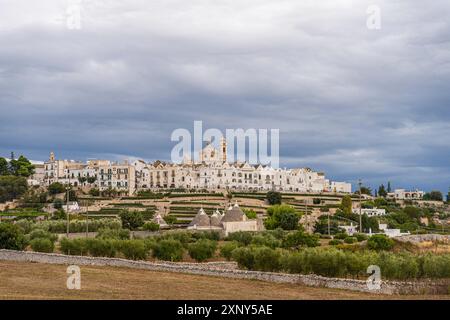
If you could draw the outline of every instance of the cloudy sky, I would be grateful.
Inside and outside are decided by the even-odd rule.
[[[172,131],[178,128],[193,129],[193,120],[202,120],[205,128],[280,128],[280,166],[293,167],[307,166],[325,172],[329,178],[355,183],[360,176],[371,187],[390,180],[395,187],[449,190],[450,182],[450,5],[449,0],[435,0],[426,3],[418,0],[238,0],[82,0],[0,0],[0,155],[8,156],[11,150],[35,160],[46,160],[51,149],[58,157],[75,159],[102,158],[118,159],[136,157],[148,160],[169,159],[174,142],[169,141]],[[381,30],[367,29],[367,7],[374,4],[381,8]],[[76,19],[78,7],[81,13],[80,25]]]

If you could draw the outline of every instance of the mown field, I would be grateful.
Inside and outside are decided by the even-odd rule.
[[[369,294],[333,289],[313,288],[288,284],[280,284],[251,280],[229,279],[213,277],[120,268],[81,266],[81,290],[67,290],[66,285],[67,276],[66,266],[20,262],[0,261],[0,299],[126,299],[130,300],[143,299],[156,299],[160,300],[171,299],[205,300],[240,299],[262,300],[269,299],[305,300],[328,299],[339,300],[362,299],[450,299],[450,296],[389,296]]]

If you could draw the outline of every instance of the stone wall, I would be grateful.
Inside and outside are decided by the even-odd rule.
[[[367,288],[366,281],[349,279],[329,278],[313,275],[303,275],[240,270],[234,262],[187,263],[156,262],[136,261],[114,258],[110,258],[75,256],[6,250],[2,249],[0,252],[0,260],[45,263],[49,264],[102,266],[121,267],[167,272],[172,272],[240,279],[250,279],[280,283],[288,283],[316,287],[332,288],[383,294],[448,294],[450,283],[449,279],[437,281],[428,281],[424,280],[411,282],[383,281],[380,290],[374,291]]]

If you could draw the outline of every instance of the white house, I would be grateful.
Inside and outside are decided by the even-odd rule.
[[[368,217],[381,216],[385,216],[386,214],[386,210],[384,209],[372,208],[370,209],[366,208],[362,208],[361,210],[361,214],[363,215],[367,215]],[[360,209],[358,208],[353,208],[352,211],[355,214],[360,214]]]

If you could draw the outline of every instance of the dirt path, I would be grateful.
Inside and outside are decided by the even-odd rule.
[[[412,297],[402,296],[381,296],[333,289],[313,288],[287,284],[279,284],[250,280],[228,279],[213,277],[160,272],[122,268],[81,266],[81,290],[66,290],[66,266],[20,262],[0,261],[0,299],[144,299],[277,299],[406,299],[411,298],[418,299],[450,299],[450,296],[428,296],[424,297],[416,296]]]

